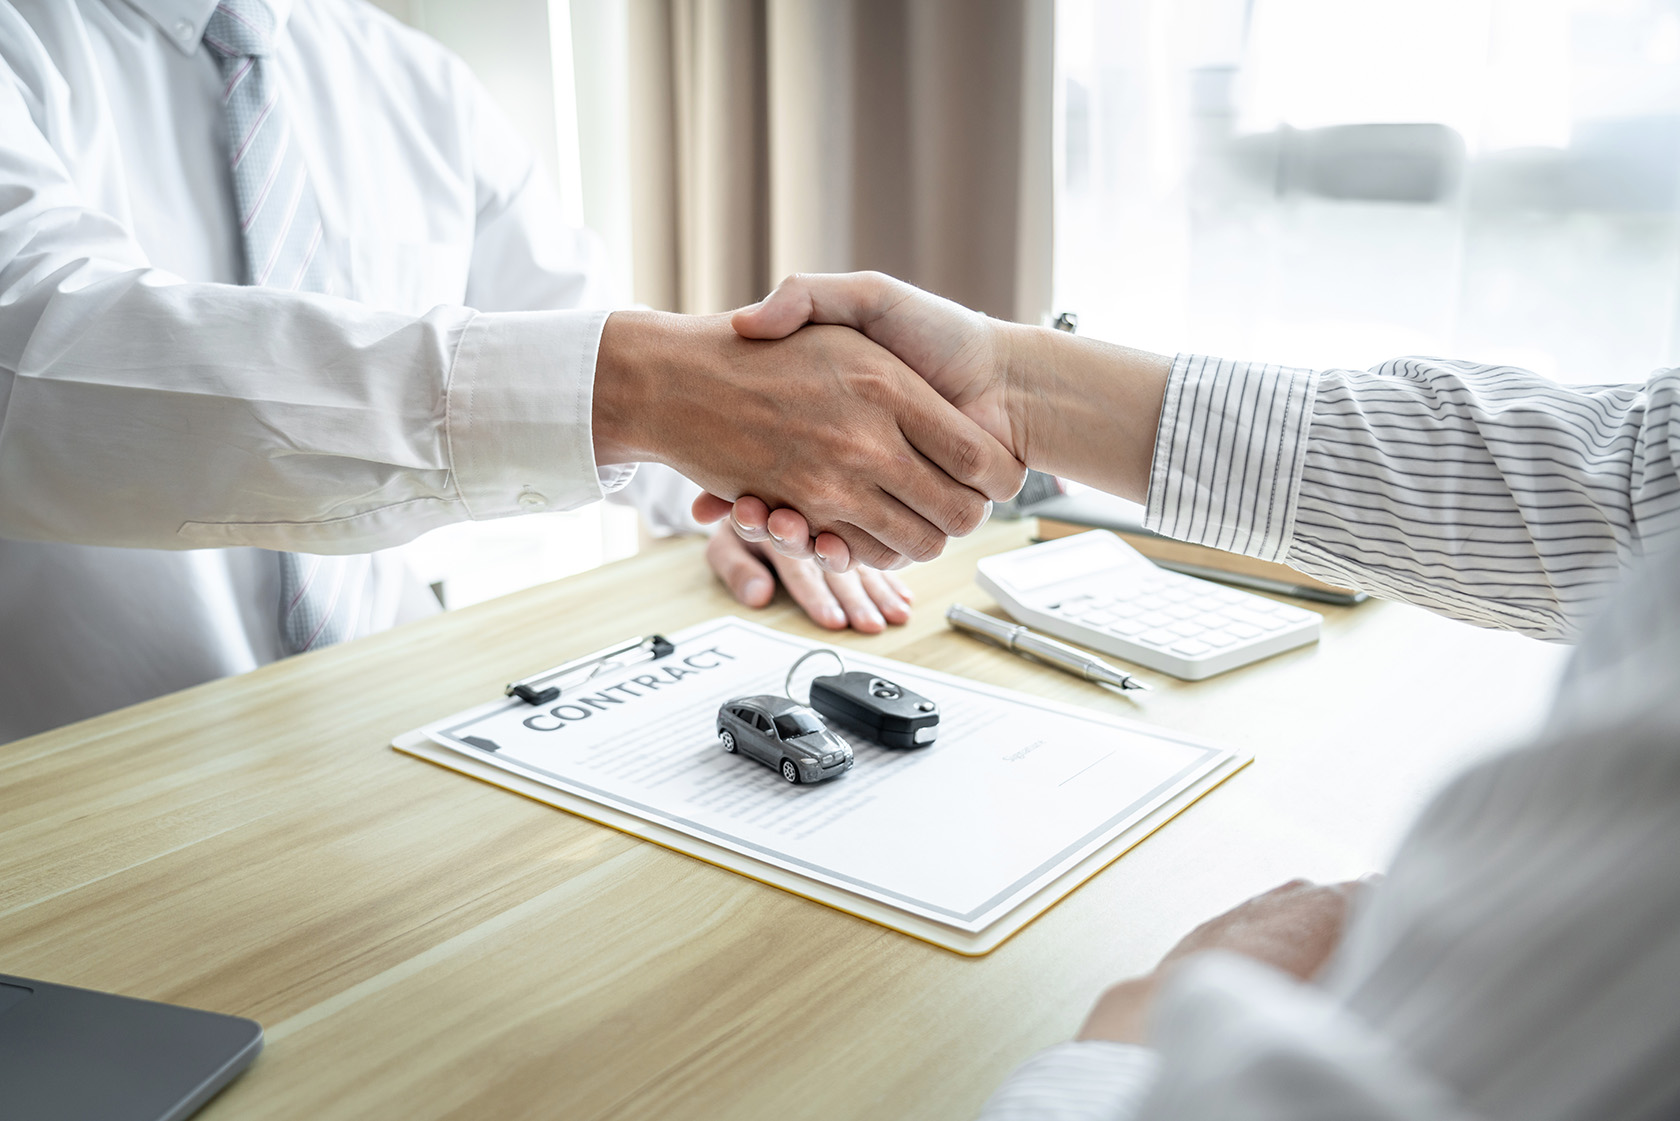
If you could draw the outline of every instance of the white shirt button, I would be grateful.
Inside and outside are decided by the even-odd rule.
[[[544,495],[527,487],[520,492],[517,501],[521,506],[532,509],[546,506],[549,502]]]
[[[174,32],[177,38],[184,43],[190,43],[195,37],[196,28],[193,23],[185,19],[179,19],[174,26]]]

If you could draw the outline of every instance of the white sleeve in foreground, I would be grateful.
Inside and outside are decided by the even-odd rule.
[[[1081,1041],[1051,1047],[1023,1063],[994,1093],[981,1111],[979,1121],[1112,1121],[1133,1116],[1156,1072],[1156,1056],[1147,1048],[1103,1041]]]
[[[1159,1073],[1135,1118],[1184,1121],[1466,1121],[1470,1115],[1447,1093],[1332,997],[1251,960],[1226,953],[1207,953],[1185,963],[1163,991],[1153,1030],[1161,1058]]]

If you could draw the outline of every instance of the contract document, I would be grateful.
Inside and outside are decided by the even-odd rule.
[[[1157,812],[1192,789],[1198,794],[1247,760],[1170,732],[906,664],[841,650],[847,669],[868,670],[936,701],[942,718],[935,743],[915,749],[888,749],[831,723],[853,746],[856,766],[836,780],[797,786],[747,755],[726,753],[718,739],[718,706],[747,694],[782,694],[790,665],[817,644],[729,616],[672,635],[675,651],[656,660],[606,668],[546,704],[497,701],[426,727],[420,734],[457,755],[573,796],[557,803],[575,809],[578,800],[609,810],[609,824],[634,818],[660,827],[662,844],[675,834],[705,842],[708,860],[720,850],[953,930],[976,935],[1035,896],[1120,836]],[[1085,878],[1081,876],[1042,902],[1041,910]],[[834,670],[813,659],[803,677]],[[795,700],[807,699],[798,679]]]

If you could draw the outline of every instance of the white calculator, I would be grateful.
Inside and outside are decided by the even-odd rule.
[[[1161,569],[1110,532],[1096,530],[985,558],[978,563],[978,581],[1017,621],[1049,634],[1183,679],[1200,680],[1280,652],[1317,641],[1322,620],[1319,614],[1201,579]]]

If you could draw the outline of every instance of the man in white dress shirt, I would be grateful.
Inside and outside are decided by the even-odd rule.
[[[1287,884],[1193,931],[1157,970],[1104,993],[1077,1039],[1031,1058],[989,1100],[983,1121],[1440,1121],[1639,1121],[1680,1116],[1680,370],[1660,370],[1644,385],[1562,387],[1523,370],[1422,358],[1393,360],[1371,371],[1294,369],[1181,355],[1174,359],[990,320],[885,277],[796,277],[734,322],[751,337],[778,338],[808,322],[855,324],[908,362],[1029,464],[1146,502],[1150,528],[1180,538],[1285,562],[1327,580],[1417,602],[1471,622],[1567,641],[1586,631],[1548,723],[1536,742],[1485,761],[1451,783],[1420,816],[1383,881],[1373,886]],[[750,534],[774,524],[783,548],[805,552],[809,530],[796,512],[743,498],[733,516]],[[823,554],[843,565],[843,546],[829,540]]]
[[[446,522],[577,507],[624,486],[638,460],[665,464],[724,493],[773,486],[819,506],[855,547],[880,558],[933,555],[947,533],[969,530],[1020,475],[1011,457],[887,354],[846,330],[780,350],[742,343],[722,320],[608,311],[601,262],[589,236],[566,226],[530,155],[462,64],[432,41],[358,0],[0,0],[0,741],[397,623],[432,608],[398,562],[377,552]],[[783,568],[809,610],[828,626],[903,617],[899,592],[884,578],[835,587],[844,604],[809,570]],[[713,562],[748,603],[770,598],[769,573],[729,541],[717,542]]]

